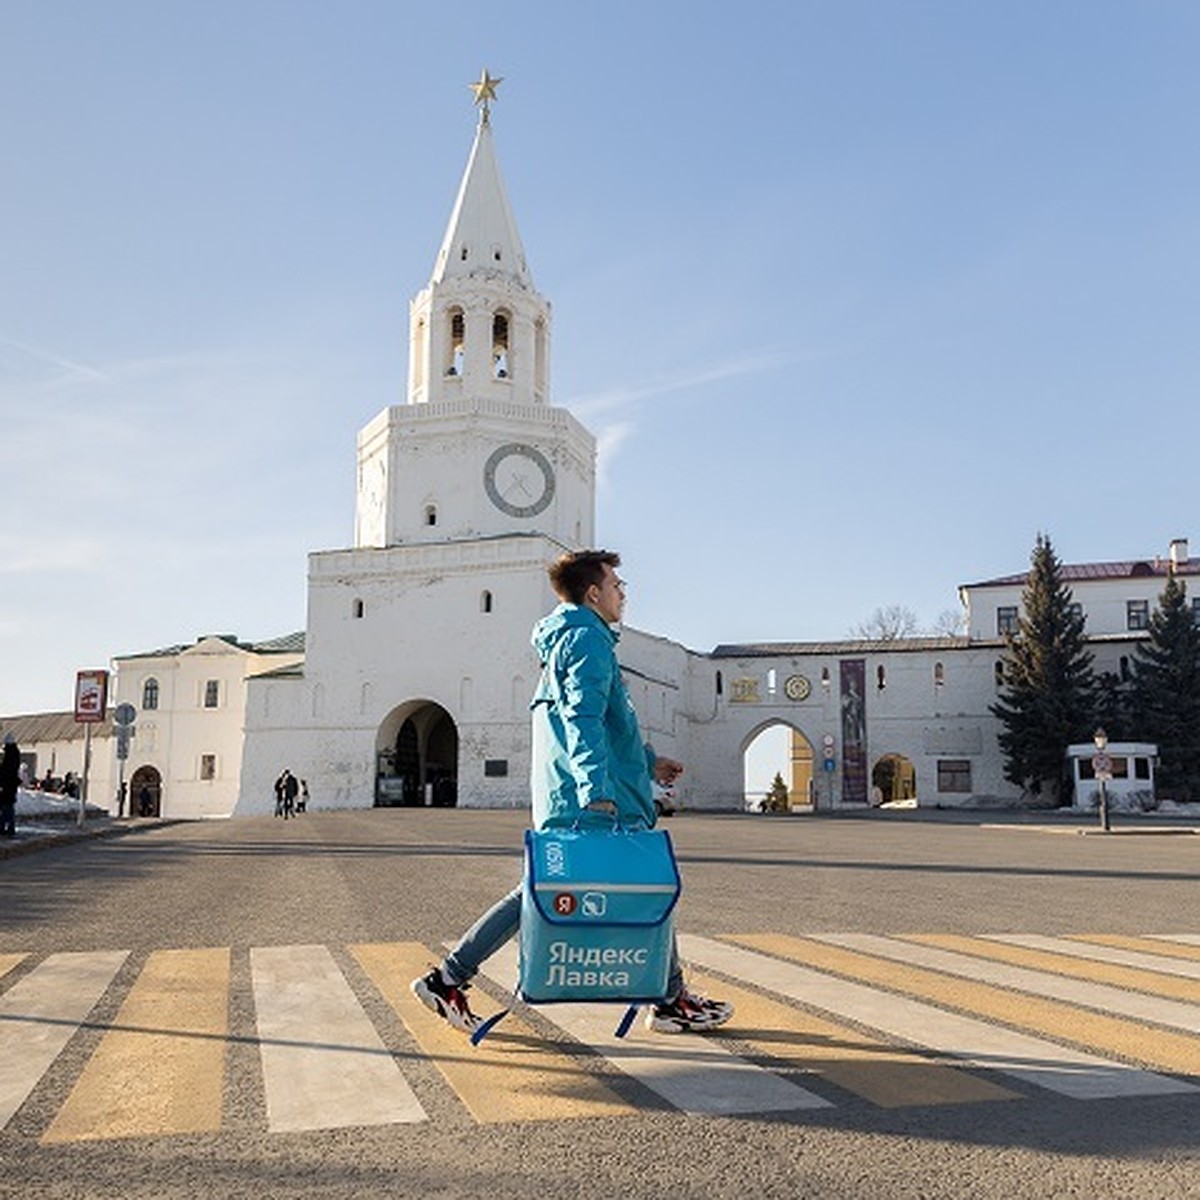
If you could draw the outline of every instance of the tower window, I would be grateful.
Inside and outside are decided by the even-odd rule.
[[[425,507],[424,514],[424,519],[427,526],[437,526],[437,510],[435,505],[430,504]]]
[[[1019,611],[1017,606],[998,606],[996,611],[997,617],[997,636],[1002,637],[1009,635],[1017,635],[1019,628]]]
[[[490,614],[493,610],[493,593],[489,590],[483,590],[481,597],[481,613]]]
[[[216,777],[216,754],[201,754],[200,759],[199,778],[203,781],[213,781]]]
[[[936,662],[934,665],[934,671],[933,673],[935,686],[940,687],[944,685],[945,679],[945,671],[943,662]]]
[[[1005,666],[1003,660],[996,660],[994,664],[994,683],[997,688],[1003,687],[1005,682]]]
[[[462,309],[455,309],[449,313],[449,334],[448,358],[445,372],[446,376],[461,376],[463,372],[465,332],[465,318]]]
[[[500,246],[494,245],[492,248],[492,254],[494,262],[498,263],[502,261],[502,252]]]
[[[363,599],[357,598],[352,601],[352,617],[355,619],[362,619],[365,613],[365,605]]]
[[[468,257],[468,248],[465,244],[461,247],[460,255],[461,261],[466,261]]]
[[[881,664],[877,666],[876,674],[878,691],[887,688],[885,666]]]
[[[1119,675],[1121,682],[1129,682],[1131,676],[1130,661],[1128,656],[1122,655],[1119,660]]]
[[[143,711],[157,710],[159,703],[159,684],[156,678],[151,677],[146,680],[143,686],[142,701],[142,707]]]
[[[509,362],[509,319],[507,314],[500,312],[495,314],[493,321],[492,353],[493,371],[493,377],[499,379],[507,379],[509,374],[508,366]]]
[[[204,707],[210,709],[219,707],[219,701],[220,689],[218,680],[208,680],[205,685],[204,700]]]

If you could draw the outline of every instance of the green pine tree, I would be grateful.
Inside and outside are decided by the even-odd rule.
[[[789,795],[787,786],[780,772],[777,772],[768,791],[765,795],[761,811],[768,812],[787,812],[789,807],[788,802]]]
[[[1071,590],[1061,580],[1061,565],[1047,536],[1039,534],[1031,558],[1031,569],[1026,580],[1017,632],[1009,636],[1004,665],[1004,682],[999,701],[989,709],[1003,724],[997,740],[1005,757],[1005,777],[1028,792],[1056,804],[1070,803],[1071,775],[1066,760],[1067,745],[1091,740],[1094,729],[1095,682],[1091,654],[1086,648],[1083,613],[1073,605]]]
[[[1157,791],[1165,798],[1181,802],[1200,801],[1200,629],[1187,599],[1186,586],[1172,574],[1149,620],[1149,637],[1135,649],[1132,709],[1137,738],[1158,744]]]

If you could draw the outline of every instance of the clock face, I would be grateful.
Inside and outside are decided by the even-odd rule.
[[[784,691],[788,698],[794,701],[802,701],[808,697],[811,691],[811,683],[804,675],[792,675],[787,678],[784,685]]]
[[[510,443],[495,450],[487,460],[484,470],[484,486],[489,499],[501,511],[513,517],[532,517],[546,509],[554,498],[555,482],[553,467],[545,455],[532,446],[518,443]]]

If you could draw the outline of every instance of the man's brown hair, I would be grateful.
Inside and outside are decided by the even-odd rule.
[[[600,585],[605,577],[604,569],[606,565],[615,570],[620,564],[620,554],[604,550],[582,550],[563,554],[548,567],[548,574],[551,585],[556,595],[562,600],[577,604],[584,603],[587,591],[593,584]]]

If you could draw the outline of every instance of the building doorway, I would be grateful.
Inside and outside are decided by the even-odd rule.
[[[162,785],[160,772],[153,766],[145,765],[136,769],[131,777],[129,785],[129,812],[131,816],[161,817],[162,799]]]
[[[907,757],[894,753],[885,755],[876,762],[871,775],[871,801],[874,806],[893,803],[917,802],[917,784],[915,766]]]
[[[393,710],[379,727],[376,746],[377,766],[375,796],[375,806],[409,806],[454,807],[457,803],[457,789],[459,738],[456,724],[450,714],[440,705],[431,701],[412,701]]]
[[[788,811],[811,808],[815,803],[814,754],[812,745],[801,731],[785,723],[772,723],[755,731],[743,749],[744,807],[750,811]]]

